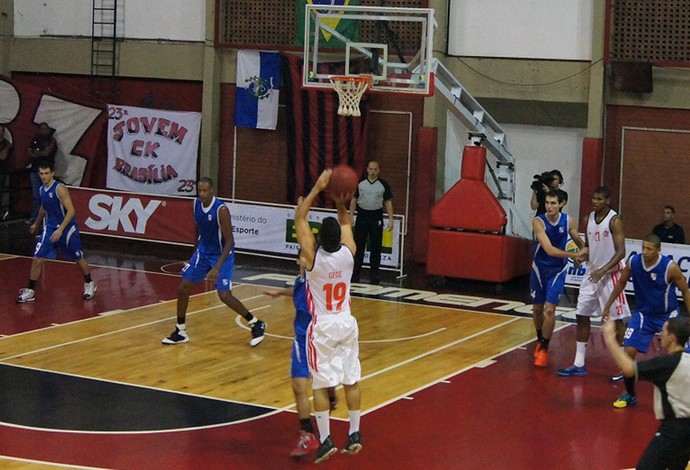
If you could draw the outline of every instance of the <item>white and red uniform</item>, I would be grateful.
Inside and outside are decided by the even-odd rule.
[[[598,316],[603,313],[603,309],[620,279],[620,272],[624,265],[624,260],[621,260],[618,265],[605,274],[599,282],[593,283],[587,275],[580,286],[577,304],[576,315],[583,316]],[[610,208],[608,213],[600,223],[596,222],[594,211],[589,214],[586,233],[589,251],[589,259],[587,263],[587,268],[590,273],[609,262],[616,252],[614,241],[610,229],[610,221],[618,214]],[[631,313],[624,293],[621,293],[612,306],[610,312],[610,318],[616,320],[630,317]]]
[[[307,286],[307,304],[312,317],[307,333],[307,356],[314,390],[343,384],[350,385],[357,383],[361,377],[358,342],[359,335],[357,321],[351,314],[350,281],[354,265],[353,255],[347,246],[341,245],[335,252],[328,252],[321,247],[317,249],[312,269],[306,272]]]

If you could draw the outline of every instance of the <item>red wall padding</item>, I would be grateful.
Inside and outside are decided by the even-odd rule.
[[[581,182],[580,197],[580,206],[579,221],[581,225],[583,219],[591,210],[591,200],[594,190],[601,185],[603,160],[603,139],[599,138],[586,138],[583,140],[582,153]],[[586,227],[580,225],[579,230],[584,231]]]
[[[438,128],[421,127],[419,131],[416,171],[416,179],[413,192],[414,196],[414,209],[415,217],[411,224],[415,238],[412,254],[413,261],[423,263],[427,261],[428,233],[430,225],[430,211],[435,201],[437,146],[438,140]]]

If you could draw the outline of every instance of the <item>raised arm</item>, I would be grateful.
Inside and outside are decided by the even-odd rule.
[[[347,197],[335,199],[336,206],[338,213],[338,221],[341,227],[341,243],[348,247],[354,255],[356,252],[356,245],[353,234],[352,225],[352,216],[346,206]]]
[[[351,198],[350,205],[349,209],[352,217],[353,215],[354,217],[355,210],[356,212],[357,202],[357,198],[358,197],[354,196]]]
[[[310,208],[318,194],[325,189],[331,176],[332,170],[327,169],[320,175],[311,191],[298,205],[295,211],[295,229],[298,243],[303,255],[306,260],[306,267],[309,271],[313,266],[316,244],[315,238],[307,219]]]

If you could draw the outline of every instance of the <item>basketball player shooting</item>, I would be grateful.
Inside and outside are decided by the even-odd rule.
[[[350,280],[354,265],[354,254],[356,250],[352,229],[351,217],[346,207],[346,201],[352,197],[352,193],[331,191],[338,213],[338,219],[329,216],[323,220],[319,233],[319,245],[308,222],[309,209],[317,196],[328,187],[333,171],[328,169],[321,174],[310,192],[298,206],[295,212],[296,235],[305,262],[307,285],[307,294],[312,321],[307,332],[308,365],[312,378],[315,416],[319,435],[320,446],[314,459],[316,463],[326,460],[338,451],[330,435],[330,404],[327,388],[343,384],[349,413],[349,435],[341,452],[351,455],[361,451],[362,445],[359,428],[361,411],[361,394],[358,383],[361,377],[358,340],[358,324],[350,309]]]

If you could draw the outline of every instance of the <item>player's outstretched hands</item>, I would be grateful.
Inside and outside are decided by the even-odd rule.
[[[281,296],[281,295],[286,296],[292,296],[292,289],[286,288],[282,289],[267,289],[263,291],[263,294],[275,298]]]
[[[352,199],[353,195],[353,193],[342,193],[344,194],[334,195],[332,196],[334,201],[336,205],[341,204],[347,206],[348,202]]]
[[[330,179],[332,173],[332,169],[325,169],[321,174],[317,180],[315,184],[315,188],[317,188],[319,192],[324,191],[326,188]]]

